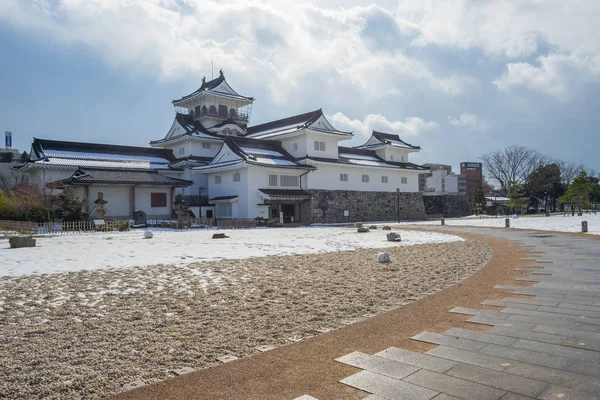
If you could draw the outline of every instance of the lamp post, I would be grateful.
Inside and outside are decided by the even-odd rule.
[[[400,222],[400,189],[398,188],[396,189],[397,199],[397,220],[399,224]]]

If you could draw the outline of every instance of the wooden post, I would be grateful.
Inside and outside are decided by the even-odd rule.
[[[588,222],[586,221],[582,221],[582,231],[583,233],[587,233],[588,231]]]
[[[510,220],[511,219],[507,218],[505,220],[505,227],[508,228],[510,227]]]
[[[443,216],[441,219],[441,225],[445,225],[445,219]]]

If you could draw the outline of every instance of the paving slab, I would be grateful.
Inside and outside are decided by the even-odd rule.
[[[512,303],[527,304],[542,306],[556,306],[560,303],[557,301],[540,300],[536,298],[531,299],[517,298],[505,298],[501,301]]]
[[[571,359],[568,358],[560,357],[529,350],[511,347],[489,344],[479,351],[481,353],[529,363],[544,366],[561,369],[565,367]]]
[[[455,313],[469,315],[478,316],[482,316],[500,319],[504,319],[507,317],[499,312],[487,310],[480,309],[476,309],[460,307],[456,307],[452,309],[451,308],[450,312]]]
[[[567,371],[600,378],[600,364],[592,362],[579,360],[572,360],[569,364],[565,369]]]
[[[458,337],[477,341],[486,343],[490,343],[508,346],[516,341],[516,339],[504,336],[496,335],[489,332],[472,331],[467,329],[457,328],[452,328],[443,332],[444,335]]]
[[[554,400],[558,399],[565,400],[596,400],[599,398],[597,396],[572,389],[562,387],[554,385],[552,385],[543,393],[537,399],[544,400]]]
[[[338,358],[335,361],[376,373],[382,375],[397,379],[401,379],[419,370],[419,368],[381,357],[369,355],[359,352],[354,352]]]
[[[540,352],[541,353],[553,355],[565,358],[569,358],[591,360],[596,360],[600,363],[600,353],[593,351],[565,346],[534,341],[523,339],[519,339],[511,346],[520,349]]]
[[[534,340],[542,342],[557,344],[561,343],[565,338],[563,335],[559,335],[547,333],[535,332],[534,331],[517,329],[509,327],[495,326],[487,332],[489,333],[511,337],[517,339],[523,339]]]
[[[513,393],[507,393],[506,395],[501,398],[501,400],[536,400],[533,398],[529,397]]]
[[[428,351],[426,354],[462,363],[478,366],[498,371],[502,371],[512,365],[514,361],[485,354],[442,346],[440,346]]]
[[[404,379],[404,381],[428,388],[439,392],[464,399],[493,400],[499,399],[506,394],[506,391],[466,380],[422,369]]]
[[[433,398],[440,392],[432,390],[403,381],[391,378],[368,371],[362,371],[340,381],[342,383],[356,388],[363,391],[383,397],[387,399],[400,399],[423,400],[428,400]]]
[[[572,372],[551,368],[525,363],[518,363],[508,368],[504,372],[545,382],[552,384],[556,384],[589,393],[600,394],[600,385],[597,379],[590,379],[589,376]]]
[[[511,392],[535,398],[541,394],[550,384],[535,380],[475,366],[463,364],[458,364],[445,373],[448,375],[468,380]]]
[[[512,327],[520,329],[525,329],[530,330],[536,327],[537,323],[521,322],[518,321],[493,318],[479,316],[475,316],[467,320],[469,322],[486,325],[495,326]]]
[[[485,343],[458,337],[448,336],[441,334],[428,332],[424,332],[419,334],[412,337],[411,339],[434,344],[443,345],[450,347],[458,348],[467,350],[476,351],[484,347]]]
[[[375,354],[375,356],[387,358],[396,361],[413,366],[430,370],[436,372],[442,373],[453,367],[457,363],[425,354],[417,353],[402,349],[391,347]]]
[[[505,307],[522,309],[527,310],[537,310],[539,307],[539,305],[527,304],[517,303],[513,303],[496,300],[486,300],[481,303],[482,305],[486,305],[498,307]]]

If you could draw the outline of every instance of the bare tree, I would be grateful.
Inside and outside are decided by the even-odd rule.
[[[548,162],[547,158],[535,150],[526,147],[513,145],[497,151],[486,154],[482,156],[483,165],[489,176],[500,183],[502,189],[506,189],[509,181],[518,184],[523,184],[534,170]]]
[[[569,185],[579,173],[585,170],[585,166],[581,165],[576,165],[572,163],[560,160],[556,161],[556,163],[560,169],[561,178],[561,182],[565,187]]]

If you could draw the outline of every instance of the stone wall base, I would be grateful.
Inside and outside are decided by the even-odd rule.
[[[301,213],[304,222],[319,223],[335,223],[361,221],[382,221],[409,220],[417,220],[426,218],[425,208],[422,194],[418,192],[414,193],[347,191],[310,190],[313,196],[312,200],[302,204]],[[304,219],[310,217],[310,222]]]
[[[426,213],[432,215],[442,215],[447,218],[454,217],[461,217],[470,215],[470,207],[469,207],[466,195],[424,195],[423,198]]]

